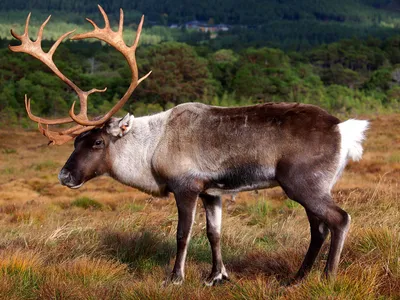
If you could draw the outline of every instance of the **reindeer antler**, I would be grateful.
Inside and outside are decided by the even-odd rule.
[[[30,101],[25,94],[25,105],[29,118],[38,123],[39,131],[49,138],[51,144],[55,144],[60,145],[74,138],[78,135],[95,127],[100,127],[112,117],[127,101],[139,83],[150,75],[151,72],[139,79],[135,53],[139,41],[144,19],[143,15],[137,30],[135,41],[132,46],[128,47],[123,40],[122,32],[123,28],[123,10],[120,8],[120,18],[118,31],[113,31],[110,26],[109,20],[102,7],[98,5],[100,11],[103,16],[105,23],[105,27],[101,30],[92,20],[86,19],[93,25],[94,30],[90,32],[73,36],[72,39],[77,40],[89,38],[96,38],[105,42],[123,54],[128,63],[132,73],[132,79],[129,88],[123,96],[113,108],[101,118],[92,121],[87,118],[87,99],[90,94],[97,92],[105,92],[106,88],[101,90],[97,89],[92,89],[88,91],[83,91],[62,73],[53,62],[53,55],[60,43],[74,31],[71,31],[64,34],[56,41],[47,53],[43,51],[41,44],[43,31],[51,16],[50,15],[40,27],[36,41],[32,41],[28,34],[29,21],[31,14],[27,16],[24,33],[20,36],[11,29],[11,34],[17,39],[21,41],[21,45],[8,47],[12,52],[23,52],[29,54],[42,62],[46,65],[63,81],[73,89],[78,96],[80,103],[80,112],[76,116],[74,112],[75,101],[69,112],[70,117],[55,119],[51,120],[38,117],[31,113],[30,105]],[[49,131],[48,125],[55,125],[75,122],[79,124],[64,131]],[[47,125],[46,129],[41,124]]]

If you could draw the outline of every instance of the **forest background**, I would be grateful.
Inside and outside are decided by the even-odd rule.
[[[400,94],[400,1],[378,0],[292,1],[159,1],[155,0],[137,1],[100,1],[116,27],[120,6],[125,10],[125,40],[132,41],[141,14],[147,16],[137,55],[140,74],[153,70],[152,75],[135,92],[131,100],[124,109],[138,115],[151,114],[188,101],[197,101],[217,105],[229,106],[278,101],[291,101],[315,104],[340,114],[398,110]],[[4,0],[0,9],[0,124],[16,124],[28,127],[33,124],[27,121],[23,100],[26,93],[32,100],[32,110],[37,115],[55,117],[65,115],[76,96],[40,62],[24,54],[12,53],[6,46],[20,43],[11,37],[10,28],[21,34],[27,14],[32,11],[30,34],[34,39],[39,26],[49,14],[54,15],[45,29],[43,47],[48,49],[61,34],[76,27],[79,33],[91,28],[84,19],[88,16],[102,25],[101,16],[94,1],[34,1]],[[66,41],[56,50],[55,61],[61,70],[84,90],[107,87],[107,93],[92,95],[89,100],[89,113],[95,116],[105,112],[123,95],[130,81],[129,69],[122,56],[114,50],[95,41],[74,42]],[[202,21],[209,26],[224,24],[229,30],[209,33],[187,28],[190,21]]]

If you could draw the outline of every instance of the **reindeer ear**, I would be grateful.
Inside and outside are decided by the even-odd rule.
[[[134,116],[128,113],[119,123],[119,127],[121,132],[120,134],[120,138],[121,137],[125,135],[131,130],[133,123]]]
[[[131,129],[133,125],[134,116],[128,113],[124,118],[120,119],[113,118],[108,122],[107,127],[106,129],[109,134],[116,137],[122,137],[128,133]]]

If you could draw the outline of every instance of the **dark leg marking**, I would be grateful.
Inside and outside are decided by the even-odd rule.
[[[310,213],[317,219],[328,227],[331,233],[331,242],[327,261],[324,272],[327,279],[334,279],[336,275],[345,239],[350,226],[350,216],[343,210],[334,203],[330,195],[324,195],[326,196],[315,197],[311,197],[312,201],[308,202],[301,202],[309,213]],[[317,234],[316,240],[311,242],[310,247],[302,266],[299,271],[298,276],[305,275],[311,268],[310,261],[314,261],[323,242],[321,233]]]
[[[325,269],[325,275],[327,279],[334,279],[336,275],[344,242],[348,232],[350,226],[351,218],[349,214],[337,206],[336,205],[332,205],[327,215],[327,223],[329,228],[331,232],[331,243],[327,263]]]
[[[295,281],[301,280],[303,278],[308,274],[311,269],[320,250],[329,232],[327,225],[314,216],[310,211],[306,210],[310,225],[311,239],[309,247],[307,253],[301,266],[295,277]]]

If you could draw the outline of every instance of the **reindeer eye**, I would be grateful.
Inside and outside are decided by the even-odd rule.
[[[96,140],[93,146],[93,148],[98,148],[96,149],[102,148],[103,145],[103,143],[104,145],[103,140],[99,139],[100,140]]]

